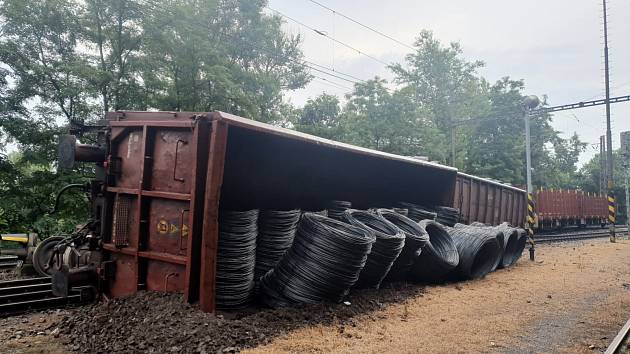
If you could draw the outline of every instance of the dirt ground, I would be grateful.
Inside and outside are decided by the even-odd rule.
[[[530,353],[534,352],[589,353],[603,351],[630,316],[630,241],[624,240],[612,245],[606,240],[538,246],[537,261],[532,262],[524,256],[516,267],[497,271],[480,280],[427,288],[425,293],[407,300],[404,304],[392,305],[380,311],[377,316],[363,316],[356,319],[357,326],[341,329],[337,326],[316,326],[295,331],[267,345],[246,352],[253,353],[289,352],[338,353],[440,353],[479,352]]]
[[[630,241],[622,240],[615,244],[602,240],[538,246],[537,261],[531,262],[524,256],[515,267],[494,272],[484,279],[439,286],[408,288],[355,295],[350,305],[336,305],[287,310],[268,310],[231,320],[227,315],[211,321],[221,327],[248,328],[252,325],[265,334],[264,340],[249,341],[240,347],[228,346],[218,351],[229,352],[249,347],[244,351],[254,353],[299,352],[324,353],[419,353],[497,352],[505,353],[557,352],[562,353],[587,353],[602,352],[630,316]],[[0,320],[0,353],[65,353],[72,350],[84,351],[67,327],[76,310],[59,310]],[[195,352],[200,347],[183,342],[175,352]],[[148,323],[137,314],[129,322],[129,331],[134,323]],[[204,319],[198,314],[193,314],[181,322],[186,327],[191,318]],[[101,334],[92,332],[86,340],[102,340]],[[124,308],[123,302],[110,306],[117,312]],[[140,352],[139,347],[128,347],[128,352]],[[156,300],[147,296],[148,302]]]

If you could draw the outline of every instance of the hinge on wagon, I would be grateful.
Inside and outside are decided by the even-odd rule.
[[[112,233],[112,241],[116,247],[121,248],[129,246],[129,233],[131,196],[129,196],[118,194],[115,198]]]

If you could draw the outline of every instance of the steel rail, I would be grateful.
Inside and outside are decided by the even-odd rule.
[[[28,292],[48,290],[52,288],[52,284],[50,283],[38,284],[32,284],[9,287],[0,288],[0,296],[19,294],[30,293]]]
[[[534,238],[535,243],[549,243],[565,241],[578,240],[585,240],[590,239],[607,237],[610,235],[608,230],[603,230],[601,231],[593,232],[585,234],[584,233],[572,234],[560,234],[556,236],[551,236],[540,238]]]
[[[0,281],[0,289],[11,287],[28,285],[39,284],[50,284],[51,280],[47,277],[38,277],[34,278],[28,278],[18,279],[6,281]]]
[[[39,278],[31,278],[6,281],[0,281],[0,318],[10,316],[35,310],[42,310],[61,307],[69,305],[76,305],[90,301],[93,297],[79,289],[73,290],[68,297],[61,297],[53,295],[51,279],[46,277]]]
[[[19,266],[19,262],[17,261],[0,261],[0,269],[6,269],[15,268]]]
[[[34,310],[43,310],[66,306],[67,305],[78,304],[84,301],[81,294],[74,294],[67,297],[52,297],[22,301],[3,304],[0,304],[0,318],[14,315]]]
[[[612,354],[623,353],[622,349],[625,345],[627,349],[630,345],[630,343],[628,343],[630,331],[630,318],[625,324],[617,335],[613,340],[606,350],[604,354]]]
[[[10,268],[14,268],[18,266],[19,265],[21,261],[19,260],[17,256],[14,256],[10,255],[6,256],[2,255],[4,256],[0,256],[0,269]]]
[[[566,234],[586,234],[597,233],[603,231],[608,231],[608,228],[594,227],[590,228],[583,229],[579,228],[569,229],[565,229],[549,230],[538,232],[535,236],[545,237],[549,237],[560,236]],[[627,232],[627,227],[618,227],[617,230],[623,232]]]

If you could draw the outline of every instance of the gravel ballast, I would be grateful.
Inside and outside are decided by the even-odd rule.
[[[141,292],[129,297],[83,307],[62,319],[59,325],[60,332],[74,351],[94,353],[134,353],[138,352],[161,353],[221,353],[234,352],[268,343],[274,338],[285,335],[289,331],[310,325],[325,324],[352,325],[354,316],[381,309],[387,304],[404,302],[408,298],[421,293],[423,288],[417,285],[396,284],[377,290],[367,289],[351,294],[347,302],[339,304],[318,304],[276,309],[252,309],[235,313],[219,313],[215,315],[201,312],[196,306],[185,303],[181,295],[152,292]]]

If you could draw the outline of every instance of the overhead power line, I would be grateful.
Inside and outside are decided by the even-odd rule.
[[[326,84],[330,86],[335,87],[339,89],[350,90],[350,91],[353,90],[352,88],[335,82],[323,77],[313,75],[314,78],[320,81],[320,83]]]
[[[412,50],[417,50],[413,47],[399,40],[376,29],[370,26],[364,24],[348,16],[325,5],[317,1],[313,0],[306,0],[321,7],[352,22],[370,31],[390,40],[400,45]]]
[[[299,60],[294,59],[279,53],[275,53],[267,49],[248,42],[243,39],[224,33],[218,32],[218,36],[226,37],[232,40],[237,41],[252,48],[266,53],[277,58],[283,59],[317,72],[332,77],[354,84],[360,83],[364,83],[367,81],[357,77],[314,62],[305,57]],[[154,11],[158,10],[164,14],[174,15],[174,13],[150,0],[146,0],[144,4],[149,5]],[[179,24],[191,30],[208,30],[208,28],[199,23],[193,22],[187,22]],[[330,84],[334,81],[327,80]]]
[[[298,24],[314,32],[319,35],[327,38],[347,48],[357,52],[359,54],[369,58],[377,62],[386,66],[387,68],[390,64],[362,51],[362,50],[356,48],[329,35],[325,32],[317,29],[304,23],[285,14],[266,5],[265,7],[278,15]]]

